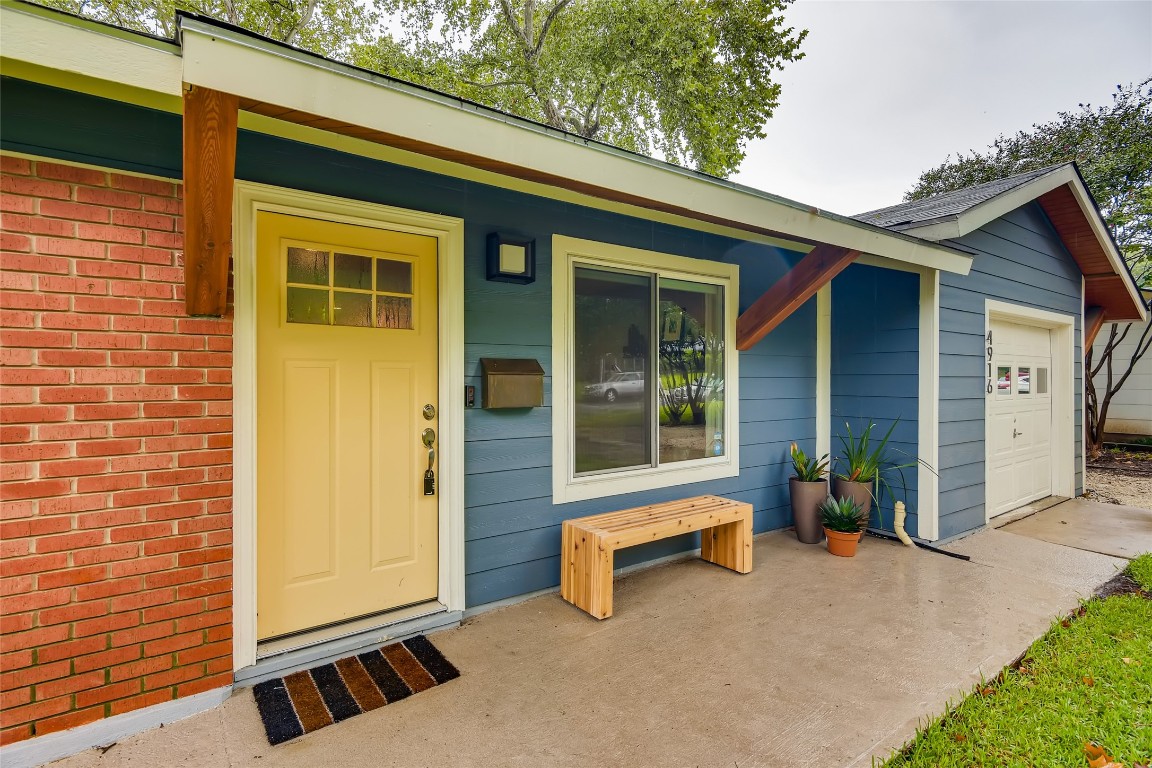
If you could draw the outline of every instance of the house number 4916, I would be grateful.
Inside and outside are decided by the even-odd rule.
[[[993,391],[993,373],[992,360],[993,356],[992,333],[989,329],[986,338],[987,374],[986,393],[990,395]]]

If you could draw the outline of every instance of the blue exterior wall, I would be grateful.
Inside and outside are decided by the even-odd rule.
[[[754,504],[756,532],[789,525],[787,445],[796,439],[812,451],[815,439],[815,301],[806,304],[752,350],[741,354],[741,472],[740,477],[564,505],[551,503],[551,235],[559,234],[741,265],[741,311],[800,259],[797,253],[565,203],[244,131],[238,139],[237,178],[458,217],[465,219],[465,348],[467,383],[478,383],[480,357],[533,357],[545,368],[546,407],[519,411],[467,410],[465,419],[466,579],[467,603],[472,606],[558,585],[561,520],[568,518],[703,493],[721,494]],[[172,177],[181,177],[181,117],[5,78],[0,123],[4,149]],[[487,282],[484,277],[485,236],[494,229],[536,238],[538,280],[529,286]],[[621,552],[616,564],[621,566],[697,547],[698,536],[687,536]]]
[[[870,434],[873,446],[896,424],[886,450],[895,466],[914,463],[917,457],[919,384],[919,274],[854,264],[832,281],[831,356],[831,447],[833,456],[843,455],[841,438],[847,434],[846,424],[858,438],[871,422],[877,424]],[[893,501],[904,500],[908,511],[906,530],[915,534],[918,522],[917,471],[915,466],[886,471],[885,476],[891,494],[882,485],[880,495],[882,513],[873,507],[871,525],[893,530]]]
[[[970,275],[941,274],[940,296],[940,537],[949,537],[985,524],[985,298],[989,298],[1075,316],[1074,383],[1075,487],[1078,494],[1083,490],[1081,455],[1083,451],[1081,321],[1081,273],[1037,203],[1029,203],[952,243],[975,253]]]

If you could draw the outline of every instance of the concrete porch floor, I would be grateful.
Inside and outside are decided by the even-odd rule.
[[[756,539],[754,572],[744,577],[692,558],[641,571],[616,581],[615,616],[600,623],[552,594],[473,618],[460,628],[432,635],[433,641],[462,672],[461,679],[273,748],[268,745],[250,691],[242,690],[217,709],[128,739],[102,754],[93,750],[53,764],[69,768],[85,766],[533,766],[866,766],[913,736],[916,723],[943,711],[946,703],[1011,661],[1060,614],[1113,575],[1125,560],[986,529],[952,545],[973,559],[965,561],[868,537],[853,560],[833,557],[820,546],[799,544],[791,532],[776,532]]]

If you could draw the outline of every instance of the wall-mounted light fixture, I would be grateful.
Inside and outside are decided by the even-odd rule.
[[[487,239],[487,280],[494,281],[527,284],[535,281],[535,259],[534,240],[497,233],[490,233]]]

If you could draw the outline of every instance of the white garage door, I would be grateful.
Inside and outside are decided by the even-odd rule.
[[[1052,488],[1052,343],[1050,330],[992,319],[990,326],[990,374],[986,431],[989,467],[986,499],[991,517],[1010,511],[1037,499],[1050,495]]]

